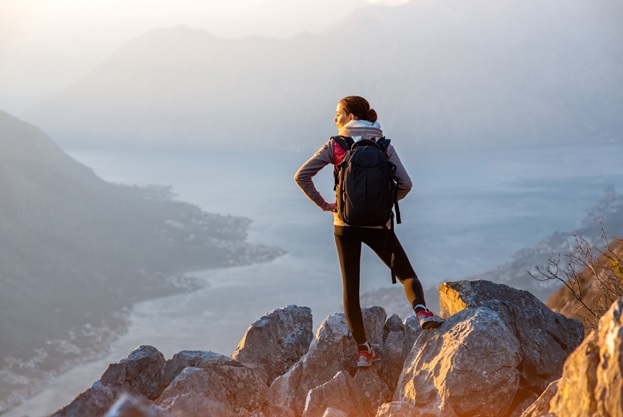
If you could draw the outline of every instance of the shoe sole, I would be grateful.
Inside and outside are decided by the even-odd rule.
[[[362,362],[362,361],[357,362],[357,366],[361,368],[364,368],[369,366],[381,360],[381,359],[382,358],[378,357],[374,359],[369,360],[371,361],[370,362],[366,361]]]
[[[369,362],[358,362],[357,365],[359,367],[368,367],[372,365],[372,364],[377,362],[381,360],[380,359],[376,359]]]
[[[420,327],[425,330],[430,329],[437,328],[441,326],[444,322],[444,321],[435,320],[429,320],[431,321],[422,322]]]

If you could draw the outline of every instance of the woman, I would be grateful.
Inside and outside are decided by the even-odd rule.
[[[342,272],[344,307],[346,318],[350,329],[358,345],[358,366],[368,366],[379,360],[379,355],[367,341],[359,301],[361,244],[365,243],[389,266],[393,262],[393,271],[404,287],[405,293],[415,312],[421,328],[426,329],[438,327],[443,323],[442,319],[434,315],[426,308],[422,286],[410,263],[408,258],[396,236],[385,226],[362,227],[348,225],[339,216],[335,202],[327,202],[317,190],[312,179],[322,168],[330,164],[337,167],[345,157],[346,151],[331,138],[306,162],[298,170],[294,179],[303,192],[318,206],[323,210],[334,214],[334,231],[337,250]],[[364,139],[376,140],[384,136],[377,119],[376,111],[371,108],[367,100],[358,96],[347,96],[338,103],[334,120],[340,136],[351,137],[355,142]],[[411,191],[412,182],[391,143],[385,151],[390,162],[396,166],[395,175],[398,184],[397,197],[400,201]],[[385,250],[387,233],[391,233],[391,251]]]

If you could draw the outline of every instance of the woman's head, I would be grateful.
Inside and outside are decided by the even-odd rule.
[[[352,120],[366,120],[372,122],[376,122],[377,118],[377,114],[375,110],[371,108],[369,103],[365,98],[358,96],[347,96],[340,100],[337,105],[336,114],[334,121],[340,130],[344,125]]]

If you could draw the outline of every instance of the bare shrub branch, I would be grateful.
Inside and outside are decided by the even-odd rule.
[[[546,265],[536,267],[536,273],[529,272],[531,277],[539,281],[547,281],[556,280],[562,283],[573,297],[575,306],[570,306],[575,314],[583,323],[588,332],[596,327],[600,317],[604,314],[613,302],[623,295],[623,261],[620,251],[615,250],[623,242],[622,238],[611,238],[620,244],[612,245],[601,224],[601,235],[603,242],[603,249],[596,248],[584,238],[575,234],[573,241],[568,243],[568,247],[564,262],[560,254],[552,254]]]

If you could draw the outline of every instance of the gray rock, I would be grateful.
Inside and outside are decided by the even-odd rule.
[[[523,359],[520,369],[525,388],[531,390],[538,395],[554,380],[560,378],[564,361],[567,357],[580,343],[584,336],[583,325],[577,320],[567,318],[554,312],[529,292],[512,288],[506,285],[481,280],[451,282],[440,285],[441,316],[448,317],[466,308],[487,307],[497,312],[502,319],[510,328],[520,342]]]
[[[407,346],[405,335],[405,327],[399,316],[394,314],[386,321],[383,331],[383,344],[380,350],[382,360],[378,363],[379,373],[386,386],[393,392],[395,390],[399,376],[402,370],[406,356],[410,350],[411,346]]]
[[[166,411],[173,417],[204,417],[208,416],[223,417],[235,417],[235,415],[227,404],[214,400],[205,395],[195,393],[193,394],[183,394],[167,399],[166,404]]]
[[[455,413],[459,416],[484,417],[506,417],[511,410],[514,398],[519,386],[520,374],[518,369],[521,359],[519,342],[497,313],[485,307],[464,310],[452,316],[440,329],[425,331],[421,333],[407,359],[394,396],[394,401],[404,401],[413,403],[416,407],[437,410],[440,415]]]
[[[127,394],[123,394],[113,405],[104,417],[175,417],[156,405],[151,402],[142,398]]]
[[[140,395],[148,399],[152,400],[158,397],[164,389],[163,373],[164,367],[166,362],[163,355],[155,348],[151,346],[141,346],[136,349],[126,358],[116,364],[111,364],[104,373],[101,378],[102,383],[116,388]]]
[[[589,334],[579,347],[571,354],[565,362],[561,378],[557,383],[557,389],[547,407],[546,399],[541,399],[523,415],[527,417],[540,417],[551,416],[560,417],[605,416],[614,417],[623,415],[623,297],[615,301],[610,308],[601,318],[597,329]]]
[[[174,402],[176,398],[184,396],[195,397],[201,397],[219,403],[229,405],[225,388],[221,381],[211,369],[198,368],[189,366],[182,371],[171,383],[156,402],[164,407],[168,407]]]
[[[231,358],[244,363],[250,363],[262,366],[267,372],[269,385],[278,376],[283,374],[306,353],[313,338],[313,325],[311,309],[307,307],[302,307],[291,305],[284,308],[274,310],[253,323],[247,330]]]
[[[322,417],[328,407],[332,407],[342,410],[347,410],[346,414],[350,417],[362,417],[370,415],[370,404],[348,373],[344,371],[339,371],[332,379],[309,391],[302,417]]]
[[[250,364],[244,364],[229,357],[211,352],[186,351],[178,353],[168,364],[169,375],[175,374],[177,369],[187,362],[196,364],[185,368],[170,384],[157,401],[171,408],[173,403],[183,403],[185,407],[190,407],[192,402],[201,402],[206,401],[211,404],[211,408],[221,407],[217,404],[223,404],[237,416],[251,416],[258,412],[264,405],[268,388],[267,375],[264,369],[256,365]],[[189,392],[193,393],[192,397],[181,400],[174,399]],[[210,390],[210,394],[201,396],[202,390]]]
[[[362,308],[362,313],[364,322],[364,326],[368,340],[372,345],[382,346],[383,340],[383,332],[387,319],[387,315],[384,309],[378,306],[369,306],[371,307]]]
[[[120,396],[122,394],[119,390],[108,385],[102,384],[101,381],[96,381],[91,387],[84,392],[80,394],[68,405],[53,414],[52,417],[82,417],[86,416],[93,417],[99,417],[103,416]]]
[[[408,355],[411,350],[417,338],[423,330],[421,329],[418,321],[415,316],[411,315],[404,320],[405,338],[405,349]]]
[[[127,357],[117,364],[111,364],[104,373],[99,381],[93,384],[88,390],[81,394],[68,405],[55,413],[52,417],[80,417],[84,416],[95,417],[100,417],[105,414],[122,393],[127,392],[153,401],[164,389],[163,372],[165,361],[163,356],[156,348],[149,346],[140,346]]]
[[[356,373],[354,379],[354,383],[359,389],[369,404],[370,413],[373,415],[377,408],[384,403],[390,401],[392,397],[393,390],[391,391],[379,375],[379,371],[377,365],[364,368],[359,368]],[[402,364],[400,364],[400,369],[402,369]]]
[[[312,343],[307,353],[283,375],[276,378],[269,389],[268,400],[270,411],[274,417],[282,417],[301,416],[305,405],[306,397],[309,391],[330,380],[340,371],[345,370],[351,374],[355,374],[356,366],[357,345],[350,333],[344,314],[338,313],[328,317],[320,326]],[[381,344],[386,315],[385,311],[379,307],[372,307],[363,310],[364,323],[369,341],[374,344]]]
[[[164,369],[163,378],[165,385],[169,385],[186,367],[197,367],[201,368],[213,363],[231,364],[236,363],[230,357],[209,351],[181,351],[173,356],[171,359],[166,362]]]
[[[219,380],[226,392],[227,402],[232,409],[236,416],[244,417],[249,416],[256,416],[263,407],[266,401],[268,389],[266,372],[261,368],[256,366],[244,364],[237,362],[234,364],[209,364],[204,368],[213,373]]]

